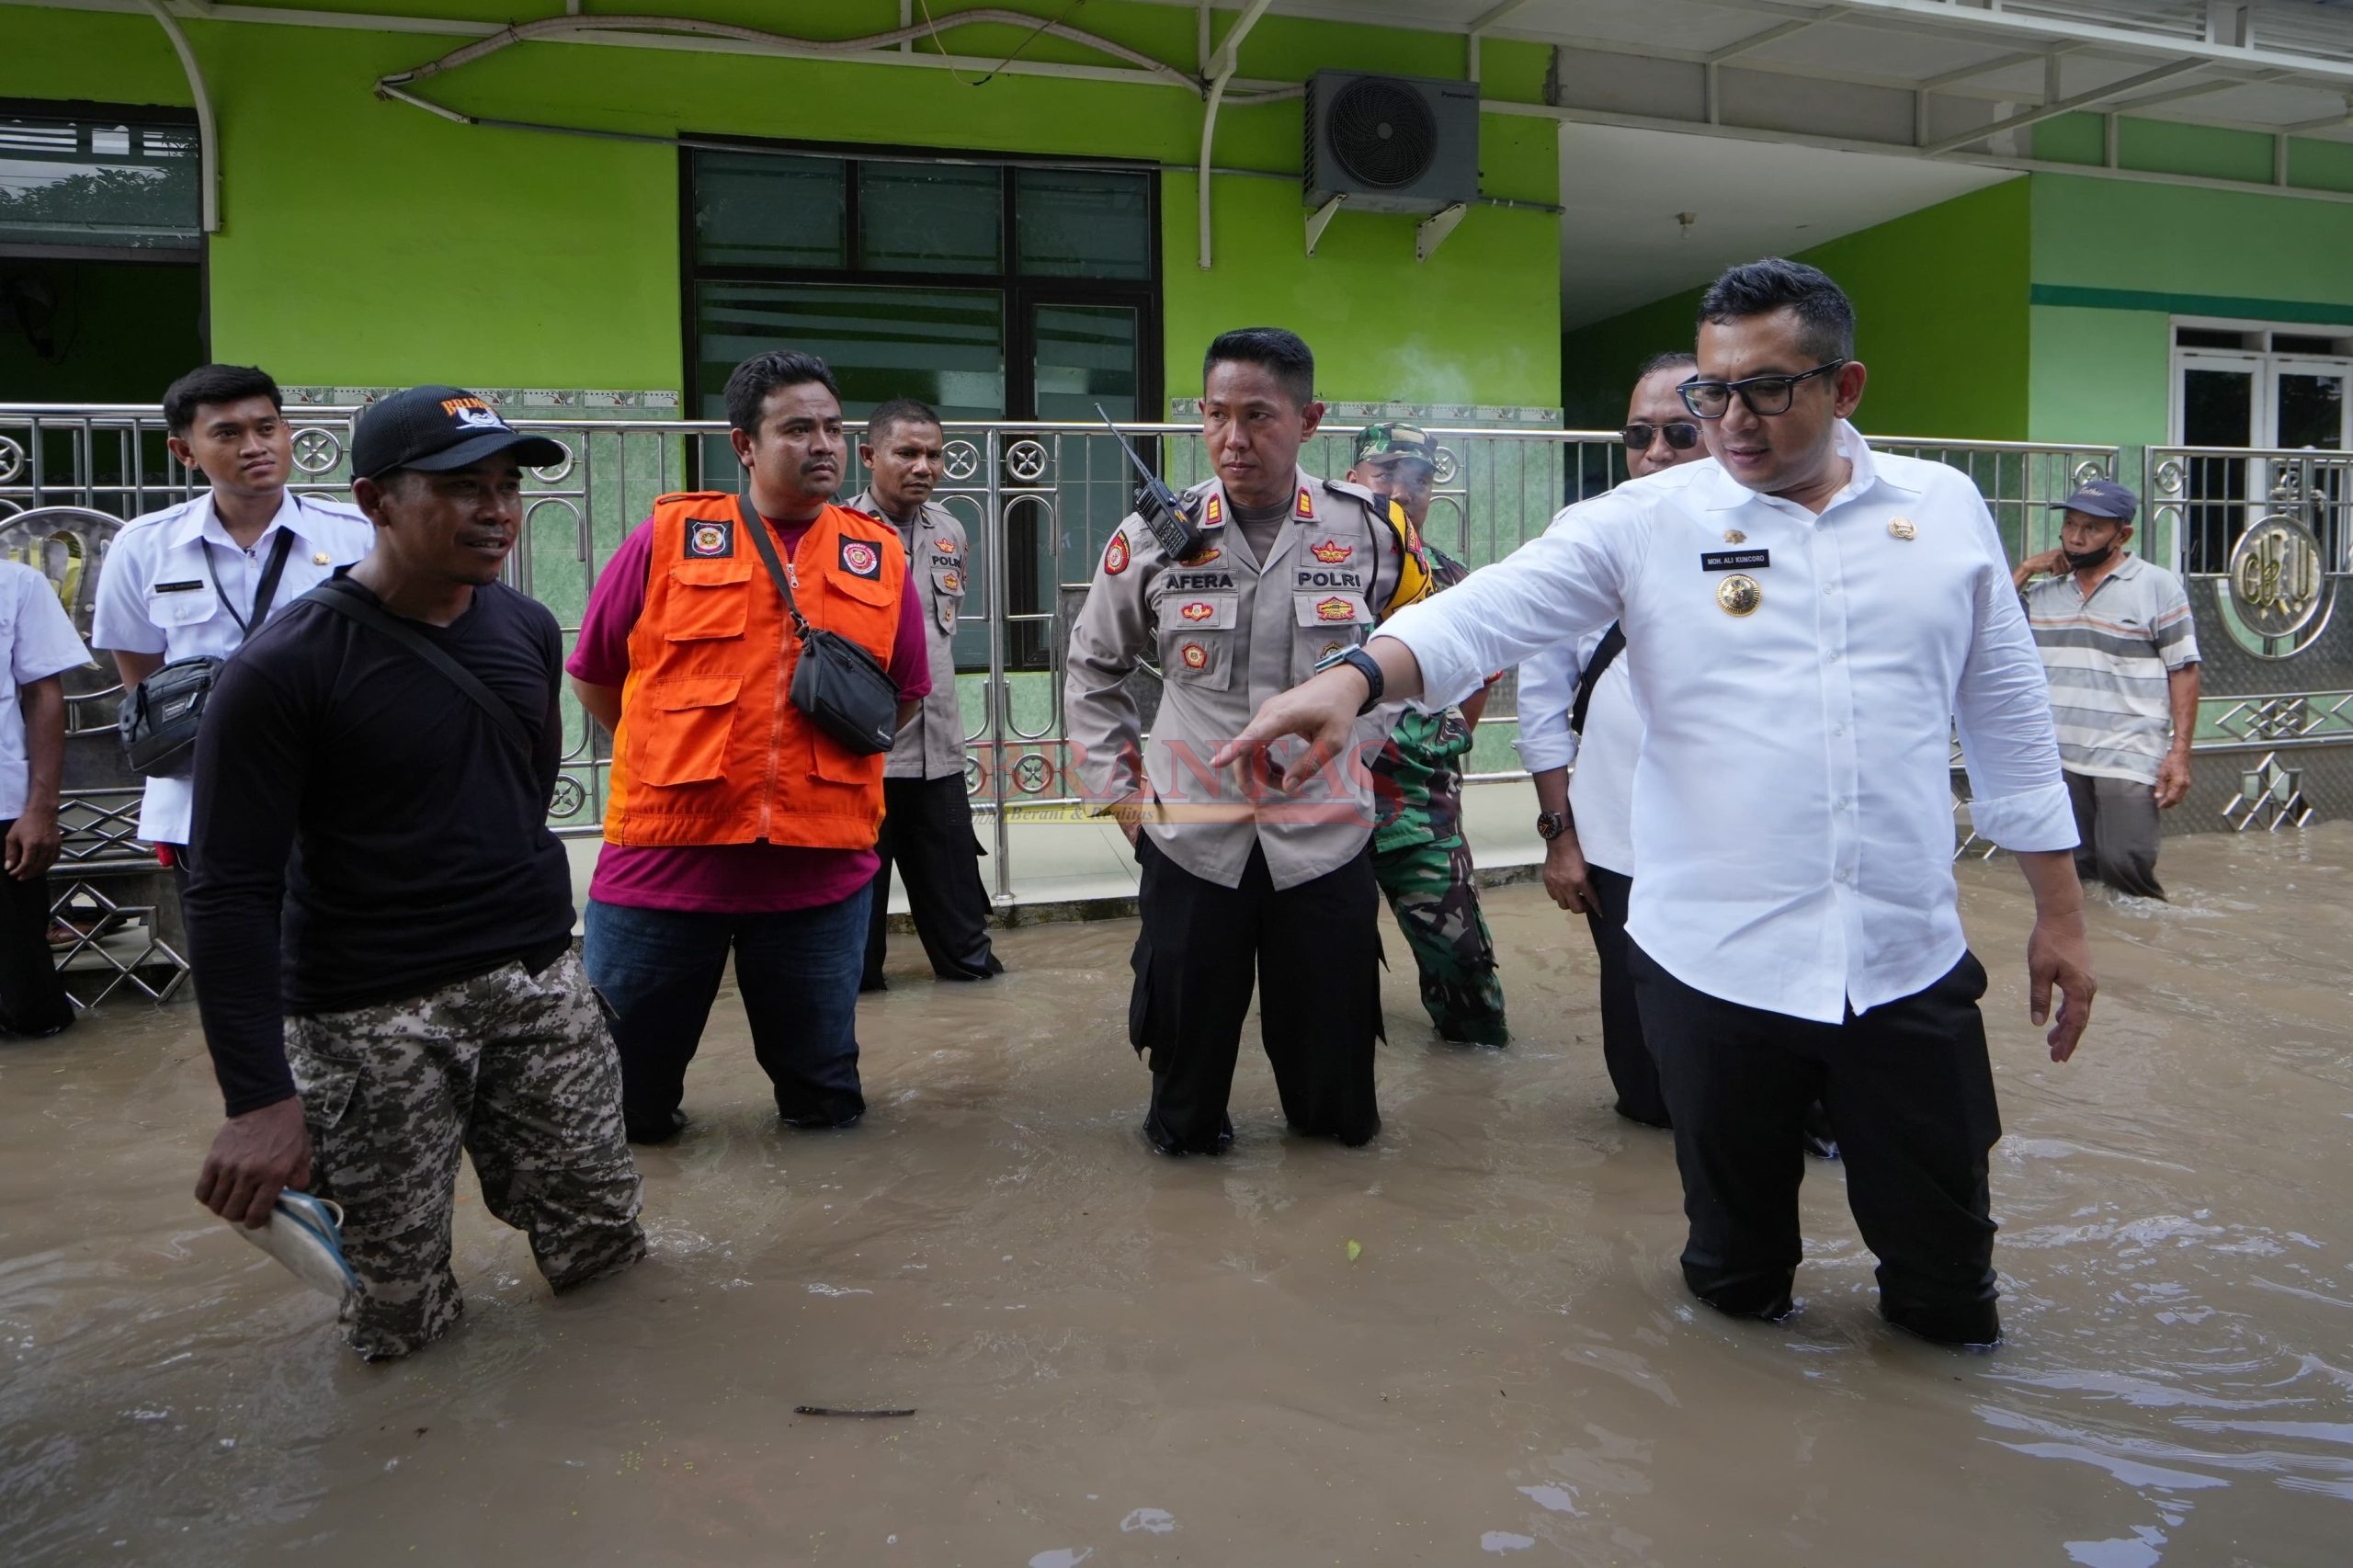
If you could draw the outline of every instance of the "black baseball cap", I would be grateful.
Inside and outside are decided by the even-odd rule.
[[[360,413],[355,427],[350,455],[353,476],[374,479],[400,468],[438,473],[466,468],[494,455],[511,452],[524,467],[545,467],[563,462],[569,454],[558,441],[513,430],[484,398],[445,384],[412,387],[379,400]]]
[[[2051,509],[2065,509],[2109,519],[2131,522],[2138,511],[2138,497],[2131,489],[2114,481],[2096,479],[2087,482],[2065,500],[2050,504]]]

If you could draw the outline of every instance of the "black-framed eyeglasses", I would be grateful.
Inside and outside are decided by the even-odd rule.
[[[1628,424],[1621,433],[1622,441],[1630,451],[1646,450],[1656,437],[1663,436],[1670,449],[1678,451],[1687,451],[1698,445],[1701,437],[1699,426],[1695,424],[1681,421],[1658,424],[1639,421]]]
[[[1838,358],[1795,375],[1763,375],[1734,381],[1690,380],[1677,388],[1687,409],[1703,421],[1721,419],[1729,412],[1735,392],[1752,414],[1765,418],[1786,413],[1791,405],[1796,387],[1802,382],[1837,371],[1848,361]]]

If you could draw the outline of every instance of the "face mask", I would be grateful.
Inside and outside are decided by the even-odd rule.
[[[2102,564],[2114,553],[2116,546],[2112,543],[2094,551],[2080,552],[2062,550],[2071,570],[2077,571],[2086,570]]]

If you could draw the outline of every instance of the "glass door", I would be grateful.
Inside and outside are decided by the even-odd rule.
[[[2271,361],[2272,446],[2282,449],[2341,452],[2352,446],[2353,404],[2347,402],[2347,381],[2353,379],[2353,366],[2336,359],[2299,359],[2275,356]],[[2326,570],[2344,570],[2349,544],[2346,515],[2348,488],[2347,469],[2340,463],[2307,463],[2296,490],[2305,519],[2318,539]]]
[[[2177,353],[2177,441],[2179,445],[2243,449],[2268,444],[2271,387],[2266,374],[2265,355],[2194,349]],[[2226,570],[2230,551],[2244,529],[2250,476],[2247,458],[2196,457],[2188,461],[2182,566],[2187,572],[2218,574]]]
[[[1050,615],[1063,584],[1085,584],[1130,505],[1136,483],[1116,439],[1109,435],[1074,432],[1039,439],[1036,450],[1021,451],[1018,438],[1007,441],[1004,460],[1006,489],[1034,491],[1005,511],[1009,608],[1008,665],[1044,668],[1050,661]],[[1098,426],[1104,414],[1124,426],[1143,416],[1143,313],[1136,304],[1035,299],[1021,310],[1030,364],[1034,418],[1074,427]],[[1148,441],[1138,446],[1148,462],[1155,458]]]

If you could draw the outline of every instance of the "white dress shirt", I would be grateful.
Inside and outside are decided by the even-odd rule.
[[[262,574],[280,528],[293,539],[268,614],[273,616],[343,566],[354,564],[373,546],[373,528],[357,508],[344,503],[288,494],[275,517],[248,550],[229,537],[208,493],[134,519],[118,530],[100,563],[92,640],[98,648],[159,655],[168,662],[200,655],[226,657],[244,640],[237,618],[249,616]],[[176,845],[188,842],[192,780],[153,778],[146,781],[138,832],[143,841]]]
[[[1853,475],[1822,514],[1739,486],[1713,460],[1679,466],[1570,508],[1548,533],[1445,594],[1403,610],[1382,630],[1415,653],[1430,705],[1458,700],[1494,669],[1620,621],[1629,642],[1631,686],[1643,733],[1631,809],[1635,874],[1628,930],[1648,955],[1689,986],[1734,1003],[1826,1023],[1918,992],[1948,971],[1966,950],[1953,890],[1949,733],[1957,722],[1970,775],[1976,831],[2013,851],[2069,849],[2077,841],[2059,763],[2046,684],[1991,517],[1971,482],[1944,464],[1873,453],[1843,422],[1836,436]],[[1748,615],[1727,613],[1718,591],[1735,574],[1752,578],[1762,597]],[[1728,568],[1701,557],[1737,550],[1768,563]]]
[[[51,581],[41,572],[18,562],[0,561],[0,634],[8,651],[12,683],[16,688],[90,663],[89,652],[76,633]],[[0,701],[0,820],[13,821],[24,811],[29,784],[29,763],[23,708],[13,691],[8,700]]]

